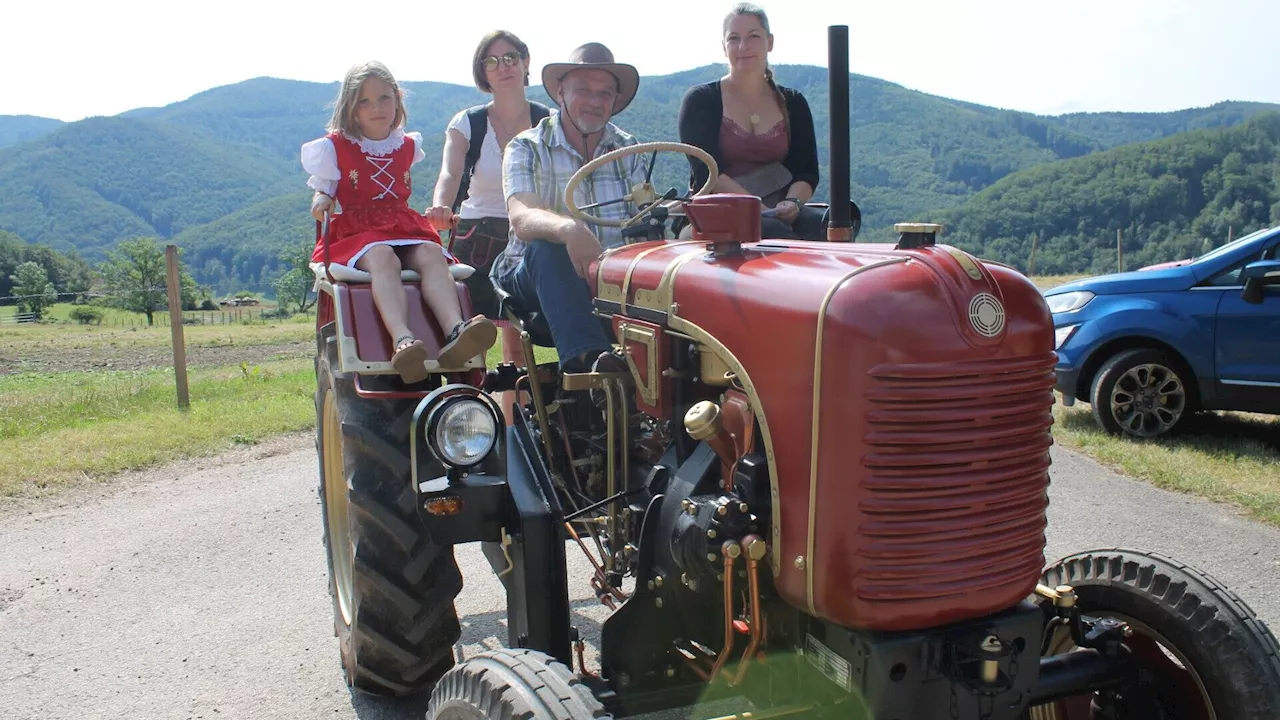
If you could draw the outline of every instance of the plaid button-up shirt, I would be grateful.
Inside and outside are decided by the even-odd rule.
[[[570,177],[587,162],[566,140],[560,113],[556,112],[536,126],[514,138],[505,151],[503,175],[504,197],[508,198],[517,193],[536,193],[545,207],[555,213],[570,217],[564,201],[564,193]],[[630,192],[633,184],[643,182],[648,167],[644,154],[637,154],[609,163],[597,169],[577,186],[574,197],[577,206],[621,198]],[[538,238],[518,238],[512,225],[507,247],[493,265],[490,276],[496,280],[505,277],[518,266],[528,242]],[[609,122],[595,151],[595,157],[638,141]],[[633,202],[624,202],[583,211],[607,219],[627,219],[639,211]],[[623,245],[622,229],[588,224],[605,249]]]

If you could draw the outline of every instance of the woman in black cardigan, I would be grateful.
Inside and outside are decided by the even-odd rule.
[[[679,141],[702,148],[715,159],[721,175],[712,191],[758,195],[765,206],[762,228],[765,237],[814,240],[823,240],[822,211],[804,206],[818,187],[819,169],[813,119],[807,102],[799,91],[777,85],[766,59],[774,44],[764,10],[748,3],[740,3],[726,16],[723,26],[723,47],[729,62],[729,73],[721,79],[689,88],[683,98],[679,116]],[[709,175],[704,163],[690,157],[692,190],[702,187]]]

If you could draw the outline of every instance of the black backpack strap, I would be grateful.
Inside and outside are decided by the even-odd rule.
[[[542,104],[535,101],[529,101],[530,107],[531,127],[535,127],[543,119],[549,116],[550,112],[550,108]]]
[[[468,196],[470,180],[478,161],[488,125],[487,104],[471,107],[467,112],[470,125],[470,140],[458,192],[452,210],[457,213],[464,199]],[[549,107],[535,101],[529,101],[530,109],[531,127],[535,126],[543,119],[549,116],[551,111]]]
[[[451,210],[456,214],[469,193],[470,180],[479,157],[484,138],[487,132],[487,105],[477,105],[467,110],[467,115],[470,125],[470,138],[458,191]]]

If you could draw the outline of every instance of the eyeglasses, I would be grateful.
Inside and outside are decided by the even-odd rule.
[[[489,56],[483,59],[484,68],[489,71],[496,70],[499,66],[500,61],[508,67],[514,67],[523,59],[523,55],[517,51],[512,51],[500,56]]]

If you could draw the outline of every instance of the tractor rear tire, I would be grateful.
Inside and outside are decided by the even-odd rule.
[[[1135,634],[1125,643],[1168,673],[1155,683],[1160,710],[1170,714],[1150,717],[1193,718],[1212,716],[1194,709],[1194,705],[1208,706],[1218,720],[1273,720],[1280,717],[1280,649],[1274,636],[1243,600],[1206,574],[1159,554],[1123,549],[1107,549],[1079,553],[1060,560],[1043,573],[1041,582],[1050,587],[1066,584],[1074,588],[1081,614],[1088,617],[1112,617],[1128,623]],[[1074,648],[1067,635],[1060,652]],[[1057,715],[1074,720],[1074,714]]]
[[[455,667],[441,679],[433,693],[427,715],[428,720],[593,720],[611,717],[589,688],[564,664],[541,652],[515,649],[501,649],[477,654]]]
[[[454,602],[463,584],[451,547],[435,544],[416,513],[416,495],[412,487],[407,439],[416,399],[366,399],[357,395],[352,377],[341,374],[331,326],[322,333],[316,363],[317,449],[320,463],[320,492],[336,636],[339,640],[342,667],[349,687],[375,695],[402,697],[426,693],[455,662],[453,648],[461,635]]]

